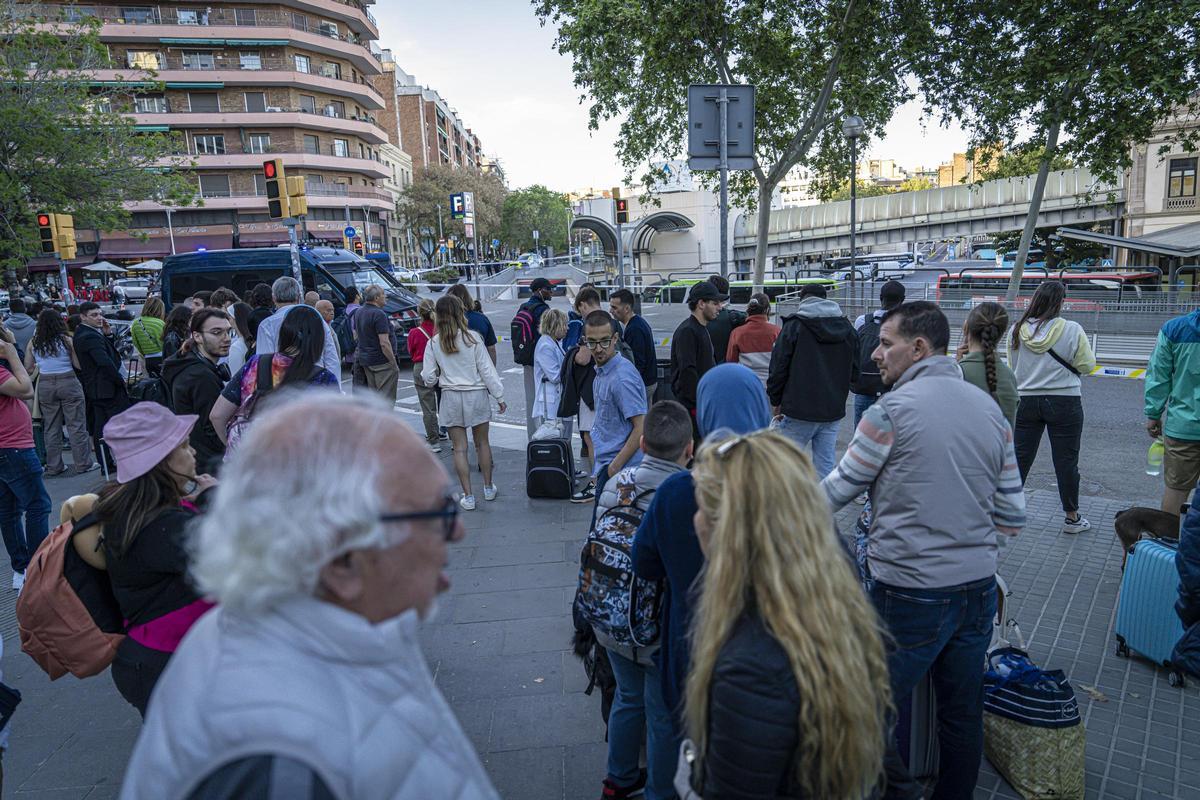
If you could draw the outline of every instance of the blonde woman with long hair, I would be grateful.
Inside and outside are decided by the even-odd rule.
[[[439,386],[442,390],[438,419],[448,430],[452,445],[455,469],[462,488],[460,506],[465,510],[474,510],[476,503],[471,487],[471,477],[467,454],[467,428],[471,430],[484,479],[484,500],[495,500],[497,489],[493,482],[493,462],[488,434],[491,417],[491,398],[495,399],[502,414],[506,410],[501,379],[480,338],[468,329],[461,301],[456,296],[446,295],[437,300],[435,307],[435,335],[424,351],[422,379],[426,386]]]
[[[891,707],[887,662],[878,619],[836,537],[828,503],[806,452],[777,432],[761,432],[707,443],[698,455],[694,472],[698,508],[693,522],[707,562],[701,578],[699,607],[692,630],[692,658],[685,699],[686,728],[698,749],[699,776],[693,788],[703,799],[780,797],[860,800],[881,783],[888,719]]]

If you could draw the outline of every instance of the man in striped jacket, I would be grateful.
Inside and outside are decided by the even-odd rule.
[[[874,513],[866,549],[872,600],[894,640],[888,657],[893,696],[900,703],[931,669],[936,692],[942,765],[935,797],[971,797],[982,753],[983,664],[996,610],[995,581],[999,535],[1015,536],[1025,524],[1025,503],[1009,426],[996,403],[983,391],[965,381],[953,359],[947,356],[950,324],[936,304],[920,301],[902,304],[883,317],[879,346],[872,355],[890,391],[866,410],[843,459],[822,484],[835,511],[868,489]],[[887,759],[888,797],[921,797],[893,746]]]

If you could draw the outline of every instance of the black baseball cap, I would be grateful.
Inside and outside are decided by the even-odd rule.
[[[688,302],[709,300],[722,301],[728,300],[729,296],[720,292],[713,284],[706,280],[693,284],[688,295]]]
[[[536,292],[545,289],[551,289],[551,282],[546,277],[538,277],[533,279],[530,285],[530,292]]]

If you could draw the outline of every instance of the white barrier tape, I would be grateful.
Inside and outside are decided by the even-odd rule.
[[[1134,379],[1145,379],[1146,368],[1134,368],[1118,367],[1098,365],[1092,371],[1089,375],[1099,377],[1112,377]]]

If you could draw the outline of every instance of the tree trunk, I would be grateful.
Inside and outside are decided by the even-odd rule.
[[[763,292],[771,210],[770,205],[771,196],[774,186],[766,182],[760,183],[756,224],[757,222],[753,292]]]
[[[1014,264],[1006,297],[1006,301],[1010,304],[1014,302],[1017,296],[1029,248],[1034,232],[1048,177],[1049,168],[1055,153],[1061,125],[1060,120],[1056,119],[1051,125],[1047,133],[1045,148],[1038,170],[1028,212]]]

